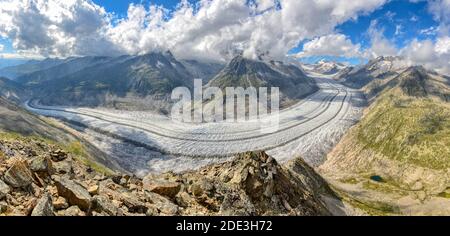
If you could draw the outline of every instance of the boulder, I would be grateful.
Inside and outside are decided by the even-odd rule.
[[[84,187],[77,183],[64,177],[61,178],[57,177],[59,178],[55,178],[55,184],[57,188],[58,192],[59,195],[65,198],[66,198],[70,205],[76,205],[80,207],[80,209],[84,210],[88,210],[90,208],[91,204],[91,197],[89,193]]]
[[[33,180],[31,171],[29,170],[27,165],[25,161],[16,161],[10,169],[5,173],[4,177],[4,181],[12,187],[15,188],[20,188],[29,186],[32,182]]]
[[[5,183],[1,180],[0,181],[0,200],[1,200],[6,197],[6,196],[10,191],[10,187]]]
[[[119,214],[120,210],[110,201],[110,199],[105,196],[98,196],[98,195],[93,198],[93,208],[96,212],[101,213],[105,213],[110,216],[118,216],[122,214]]]
[[[98,194],[99,186],[97,185],[93,185],[88,188],[88,192],[93,196]]]
[[[86,216],[86,214],[77,206],[72,206],[67,209],[59,212],[58,211],[58,215],[63,216]]]
[[[53,201],[53,205],[55,209],[59,210],[66,209],[70,206],[69,205],[66,199],[62,197],[58,197],[57,199]]]
[[[53,216],[55,215],[53,209],[52,199],[50,195],[51,194],[46,193],[48,194],[43,194],[45,195],[41,197],[34,208],[31,214],[33,216]]]
[[[40,156],[31,160],[30,164],[30,168],[33,172],[42,173],[46,173],[51,174],[52,168],[52,164],[51,160],[48,157]]]
[[[143,186],[144,190],[145,190],[156,193],[160,195],[170,197],[168,198],[173,198],[177,195],[181,188],[181,184],[177,182],[154,178],[151,174],[143,179]]]

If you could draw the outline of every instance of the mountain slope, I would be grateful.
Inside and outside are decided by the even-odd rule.
[[[410,200],[406,203],[413,202],[417,199],[423,202],[440,202],[444,204],[449,204],[441,195],[446,193],[450,187],[450,106],[448,99],[450,88],[448,81],[445,77],[427,71],[421,67],[410,67],[393,79],[387,82],[387,86],[383,85],[361,121],[354,127],[348,133],[328,156],[327,162],[321,166],[322,173],[341,182],[341,186],[349,186],[349,182],[354,184],[353,189],[359,188],[361,192],[373,191],[386,193],[384,199],[379,199],[399,209],[383,213],[410,214],[404,205],[399,204],[398,200],[402,197],[409,196]],[[424,207],[413,214],[434,214]],[[377,214],[381,214],[380,209],[375,206]],[[361,202],[355,191],[354,197]]]
[[[146,108],[154,106],[158,107],[155,101],[162,101],[160,106],[169,106],[169,100],[171,91],[178,86],[192,87],[192,76],[186,68],[178,61],[173,56],[169,51],[165,53],[154,53],[138,56],[124,56],[106,59],[100,59],[100,62],[89,66],[75,72],[59,78],[52,77],[51,79],[38,80],[28,86],[33,90],[35,97],[45,104],[58,105],[108,106],[112,106],[126,109],[141,108]],[[149,100],[145,101],[141,98],[146,98]]]
[[[333,75],[338,73],[347,68],[347,66],[341,63],[334,62],[322,60],[316,64],[312,65],[312,69],[311,67],[310,70],[316,73],[327,75]]]
[[[314,81],[306,76],[299,68],[293,65],[286,65],[280,62],[273,62],[268,63],[247,59],[241,56],[237,56],[215,77],[210,82],[208,86],[218,87],[224,89],[227,87],[241,87],[246,88],[252,86],[256,88],[262,87],[266,87],[270,90],[271,87],[278,87],[280,91],[281,100],[293,100],[302,98],[318,90],[318,88]]]
[[[391,78],[396,76],[402,72],[407,66],[405,62],[401,58],[395,57],[381,57],[370,61],[365,65],[361,67],[357,67],[350,70],[345,70],[337,75],[336,79],[343,80],[345,85],[354,88],[361,88],[365,86],[369,83],[374,80],[382,80]]]
[[[363,88],[369,99],[377,96],[381,92],[389,88],[399,86],[404,93],[409,96],[417,97],[436,96],[445,101],[450,101],[450,93],[449,89],[450,83],[450,78],[425,69],[421,66],[414,66],[406,69],[400,74],[397,76],[392,76],[388,78],[380,80],[381,79],[374,79]]]
[[[52,67],[60,64],[64,62],[64,59],[56,59],[48,58],[46,59],[41,61],[35,60],[31,60],[25,63],[14,66],[11,66],[0,69],[0,76],[3,76],[11,79],[14,80],[19,77],[28,74],[39,71],[48,69]]]
[[[212,63],[202,62],[195,60],[180,60],[180,61],[186,68],[193,77],[193,78],[198,79],[202,79],[203,83],[203,84],[207,84],[213,77],[217,75],[218,72],[224,68],[224,64]]]
[[[60,62],[59,63],[48,68],[43,69],[23,75],[20,76],[15,79],[17,82],[22,84],[25,86],[31,86],[38,85],[46,81],[58,79],[68,75],[79,71],[87,67],[92,67],[106,62],[111,59],[107,57],[82,57],[80,58],[70,58]]]
[[[25,99],[30,95],[28,91],[22,86],[14,81],[7,79],[9,78],[0,77],[0,96],[16,103],[19,103]]]
[[[72,150],[80,154],[80,161],[91,164],[94,166],[104,170],[110,171],[109,168],[114,169],[118,169],[115,164],[109,161],[105,154],[85,141],[75,132],[73,132],[63,125],[58,122],[39,117],[33,114],[3,98],[0,97],[0,138],[14,139],[23,138],[34,140],[43,140],[52,144],[56,144],[69,150]]]

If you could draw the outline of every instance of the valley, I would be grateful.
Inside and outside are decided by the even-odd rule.
[[[321,0],[191,0],[119,1],[91,0],[0,0],[0,216],[349,216],[450,216],[450,0],[369,1]],[[190,225],[185,221],[180,228],[212,232],[217,230],[202,224]],[[281,228],[291,229],[274,224],[274,231]],[[295,231],[300,225],[289,223]],[[426,224],[424,229],[438,228]],[[393,224],[407,228],[409,224]]]
[[[276,158],[287,160],[293,158],[289,153],[296,153],[303,156],[313,165],[320,164],[321,160],[320,149],[332,147],[352,122],[344,122],[348,120],[356,120],[363,101],[361,95],[357,92],[328,79],[316,78],[321,90],[303,99],[298,103],[280,112],[279,117],[280,122],[278,131],[267,134],[261,134],[260,123],[273,118],[269,115],[260,121],[249,121],[234,123],[225,122],[217,123],[195,124],[179,123],[172,121],[169,117],[148,112],[117,111],[102,109],[44,106],[31,101],[26,102],[26,108],[34,113],[63,119],[82,128],[83,132],[93,140],[97,147],[101,148],[119,162],[127,162],[126,158],[108,150],[117,150],[112,146],[117,145],[123,147],[125,142],[129,145],[128,149],[143,148],[151,152],[146,155],[140,156],[141,160],[137,162],[133,158],[129,163],[134,163],[135,167],[128,171],[136,171],[138,165],[147,162],[144,166],[154,170],[156,166],[171,166],[175,169],[165,168],[159,171],[181,170],[201,167],[202,162],[220,161],[242,152],[254,150],[262,150],[266,151]],[[303,146],[316,151],[314,153],[302,153]],[[164,162],[173,163],[173,158],[185,164],[165,165]],[[104,138],[98,142],[100,135]],[[138,171],[144,170],[142,165]],[[313,135],[320,131],[320,135]],[[161,163],[156,163],[155,158]],[[121,153],[127,152],[123,149]]]
[[[323,61],[315,65],[299,65],[251,60],[238,56],[213,75],[219,66],[200,64],[193,62],[177,62],[170,53],[121,58],[133,64],[122,67],[123,73],[136,70],[136,65],[146,69],[137,77],[126,78],[142,80],[127,88],[129,94],[120,98],[121,92],[110,87],[96,95],[108,97],[109,101],[98,99],[99,104],[81,103],[52,102],[43,95],[42,84],[34,88],[34,83],[43,83],[38,80],[31,84],[5,79],[1,96],[10,99],[9,109],[20,109],[15,113],[29,120],[41,119],[60,130],[56,138],[68,136],[58,142],[82,155],[81,161],[102,171],[121,173],[141,179],[147,176],[189,173],[219,165],[228,165],[235,162],[237,156],[254,151],[263,152],[284,166],[290,166],[292,162],[301,160],[324,178],[339,199],[323,197],[321,201],[335,215],[396,215],[447,214],[448,202],[448,120],[449,78],[418,66],[408,66],[398,57],[380,57],[360,67],[355,68]],[[160,90],[152,95],[139,92],[136,88],[144,89],[142,81],[150,81],[152,87],[161,82],[159,75],[166,73],[169,65],[163,66],[160,62],[167,59],[179,67],[172,72],[208,76],[203,87],[218,86],[223,89],[228,86],[280,86],[281,96],[285,103],[278,115],[269,113],[258,118],[252,116],[238,122],[188,123],[174,120],[166,113],[172,104],[168,100],[169,94]],[[95,70],[102,75],[102,69],[90,69],[84,72],[76,72],[63,78],[48,78],[44,84],[53,84],[57,87],[66,85],[77,76]],[[25,134],[29,127],[40,130],[31,134],[55,138],[36,126],[34,124],[11,131]],[[277,129],[266,133],[260,128],[274,120],[279,120]],[[140,105],[132,107],[125,104],[137,100]],[[169,82],[161,87],[168,90]],[[61,95],[51,94],[52,100]],[[23,74],[20,78],[35,77]],[[19,103],[23,108],[12,108]],[[84,94],[86,88],[77,88]],[[109,96],[114,93],[120,96]]]

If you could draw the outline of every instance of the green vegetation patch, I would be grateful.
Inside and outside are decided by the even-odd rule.
[[[428,168],[437,169],[445,169],[450,167],[450,113],[449,109],[445,104],[426,98],[415,98],[404,96],[398,90],[392,90],[381,96],[371,110],[360,123],[357,130],[357,139],[365,148],[378,153],[395,160],[409,163]]]
[[[106,175],[110,175],[114,173],[113,171],[99,163],[95,162],[90,155],[86,150],[82,143],[78,141],[73,141],[66,144],[60,143],[55,142],[55,141],[34,135],[26,136],[19,134],[11,132],[0,132],[0,140],[13,141],[18,141],[30,145],[35,145],[32,143],[41,142],[47,144],[48,146],[52,146],[56,149],[61,149],[70,154],[76,159],[85,165],[89,166],[93,169],[98,172]],[[1,159],[3,154],[0,150],[0,157]]]

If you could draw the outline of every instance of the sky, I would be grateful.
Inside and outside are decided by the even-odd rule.
[[[420,64],[443,73],[450,74],[450,0],[241,0],[59,0],[0,0],[0,58],[6,59],[81,56],[137,54],[169,50],[178,58],[226,62],[238,53],[250,58],[263,58],[280,60],[293,59],[311,63],[324,59],[358,64],[380,56],[401,56],[413,64]]]

